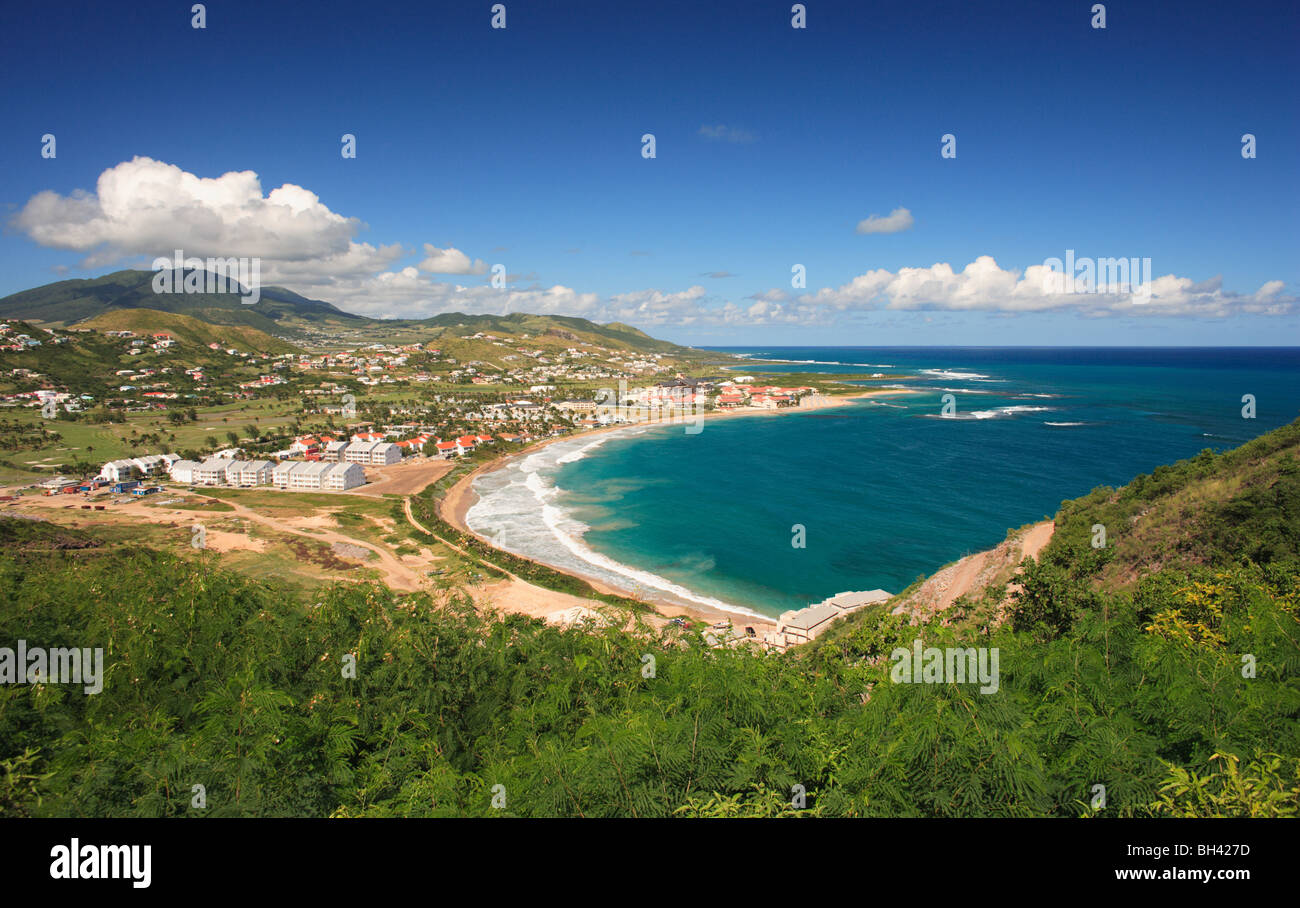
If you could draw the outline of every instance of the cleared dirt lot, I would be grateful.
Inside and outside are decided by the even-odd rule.
[[[367,472],[368,483],[350,493],[376,497],[386,495],[394,495],[405,496],[414,494],[452,470],[453,461],[437,459],[376,468]]]

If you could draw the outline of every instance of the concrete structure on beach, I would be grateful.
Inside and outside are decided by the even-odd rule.
[[[801,609],[783,612],[777,622],[777,630],[764,635],[764,643],[774,650],[783,651],[789,647],[813,640],[829,628],[832,623],[845,615],[871,605],[884,604],[893,595],[879,588],[869,591],[841,592],[820,603]]]

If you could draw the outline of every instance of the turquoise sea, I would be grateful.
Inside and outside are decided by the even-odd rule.
[[[846,590],[883,588],[893,593],[960,556],[998,544],[1009,529],[1053,514],[1061,502],[1103,484],[1114,485],[1204,449],[1229,449],[1300,416],[1300,348],[729,348],[756,359],[792,361],[764,370],[905,375],[897,382],[916,393],[856,402],[831,410],[706,421],[696,435],[675,424],[557,442],[475,482],[480,500],[467,515],[471,527],[508,549],[642,593],[775,615]],[[806,548],[792,547],[793,525],[806,527]],[[945,394],[954,395],[955,416],[941,417]],[[1243,418],[1244,395],[1254,395],[1255,418]]]

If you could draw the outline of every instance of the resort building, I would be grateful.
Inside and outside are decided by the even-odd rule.
[[[139,468],[131,459],[122,459],[105,463],[101,470],[100,475],[113,482],[117,482],[133,478]]]
[[[198,485],[214,486],[226,484],[228,480],[228,469],[234,461],[224,458],[213,457],[206,460],[197,466],[193,471],[192,483]]]
[[[364,469],[357,463],[333,463],[321,461],[317,462],[285,462],[273,468],[271,475],[273,484],[278,488],[300,491],[315,490],[343,491],[363,485],[365,481]]]
[[[400,462],[403,450],[393,443],[380,441],[349,443],[341,452],[342,462],[380,466],[396,464]]]
[[[331,464],[329,469],[324,473],[325,488],[329,490],[343,491],[360,486],[365,484],[364,468],[356,464]]]
[[[202,465],[199,462],[187,460],[179,460],[171,464],[171,469],[170,476],[173,481],[178,483],[191,484],[194,482],[194,471]]]
[[[301,467],[304,463],[297,461],[283,461],[274,467],[272,471],[272,485],[277,488],[288,488],[290,473],[295,469]]]
[[[228,482],[233,485],[238,485],[247,487],[270,484],[274,466],[270,461],[261,460],[248,462],[237,461],[231,464],[227,471]]]
[[[167,473],[171,464],[181,459],[178,454],[165,454],[161,455],[147,455],[130,459],[144,476],[162,475]]]

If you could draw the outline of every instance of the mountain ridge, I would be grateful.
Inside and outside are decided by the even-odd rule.
[[[296,343],[318,333],[382,331],[421,334],[438,328],[455,334],[485,332],[562,336],[566,332],[578,341],[621,345],[627,349],[645,352],[676,353],[690,349],[652,336],[620,322],[602,324],[574,316],[515,313],[500,315],[447,312],[420,319],[382,319],[352,314],[327,301],[313,299],[279,285],[262,286],[258,302],[247,304],[239,293],[155,293],[152,286],[156,271],[125,269],[96,278],[63,280],[0,297],[0,320],[21,320],[49,326],[81,325],[105,313],[127,309],[179,314],[216,326],[243,326]]]

